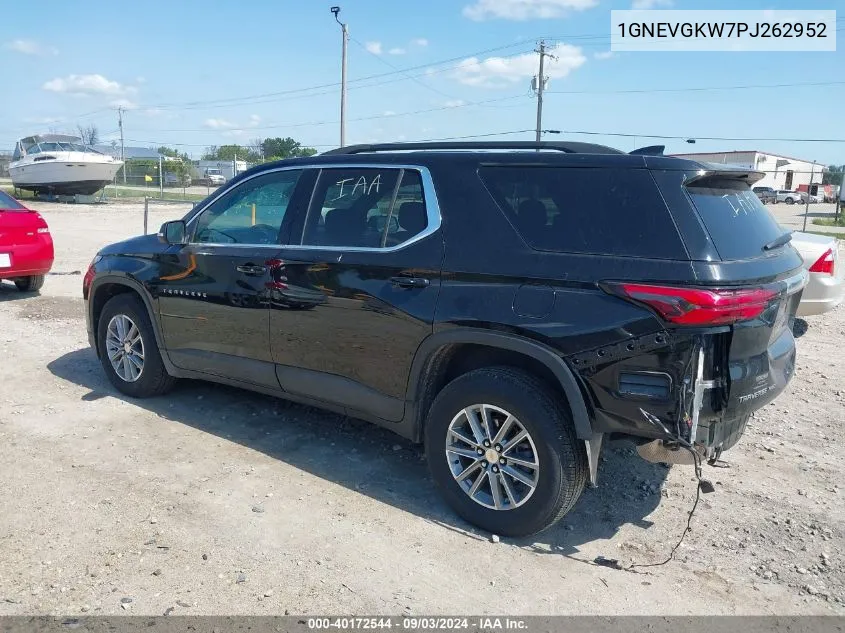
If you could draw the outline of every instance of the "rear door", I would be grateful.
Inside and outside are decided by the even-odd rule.
[[[272,355],[282,387],[290,393],[333,404],[395,422],[403,416],[405,392],[412,359],[422,340],[432,332],[432,323],[440,286],[440,268],[443,255],[439,210],[429,174],[424,168],[387,166],[377,167],[324,168],[320,172],[306,219],[293,232],[301,237],[281,250],[274,271],[270,301],[270,331]]]

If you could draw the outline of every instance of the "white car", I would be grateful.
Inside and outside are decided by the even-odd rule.
[[[776,190],[776,197],[778,202],[783,202],[789,205],[793,204],[806,202],[805,194],[801,192],[785,190]]]
[[[839,243],[835,238],[796,231],[792,233],[791,245],[798,250],[804,261],[804,266],[809,272],[809,281],[803,292],[797,312],[798,317],[822,314],[835,308],[842,302],[845,295],[845,262],[842,262],[839,253]]]

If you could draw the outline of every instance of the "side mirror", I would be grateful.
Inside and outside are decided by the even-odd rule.
[[[186,224],[183,220],[168,221],[162,225],[158,234],[159,240],[170,245],[177,244],[182,245],[187,243],[187,231]]]

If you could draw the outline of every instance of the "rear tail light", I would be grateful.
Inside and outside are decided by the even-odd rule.
[[[835,262],[834,257],[834,251],[830,247],[809,269],[810,272],[819,273],[825,273],[830,275],[834,275]]]
[[[716,289],[702,289],[654,285],[623,283],[607,284],[608,289],[613,293],[629,300],[646,305],[654,310],[667,322],[679,325],[696,326],[710,326],[730,324],[755,318],[761,315],[771,301],[779,294],[778,290],[770,288]]]

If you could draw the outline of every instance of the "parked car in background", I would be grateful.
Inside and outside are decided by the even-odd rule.
[[[164,186],[171,187],[185,187],[190,186],[191,182],[190,175],[186,173],[182,175],[172,172],[165,172],[164,181]]]
[[[777,204],[778,200],[776,191],[771,187],[753,187],[753,191],[761,201],[765,204]]]
[[[747,169],[575,142],[418,143],[351,146],[317,156],[267,163],[251,170],[158,232],[104,247],[94,258],[82,281],[89,339],[112,386],[131,398],[163,395],[178,378],[204,379],[255,390],[368,420],[425,445],[429,471],[448,503],[467,521],[501,536],[528,535],[550,526],[572,508],[588,481],[595,485],[603,439],[625,435],[660,462],[680,463],[694,454],[713,462],[740,440],[751,413],[775,399],[792,378],[796,351],[791,327],[807,275],[785,232],[749,188],[764,175]]]
[[[831,237],[796,231],[792,233],[791,243],[801,255],[804,262],[804,267],[809,273],[809,281],[803,292],[797,312],[797,316],[808,316],[821,314],[836,308],[845,299],[845,263],[841,263],[837,239]]]
[[[38,212],[29,209],[7,193],[0,191],[0,281],[5,280],[13,281],[20,291],[30,292],[39,290],[43,285],[45,276],[52,267],[54,256],[53,242],[46,221]]]
[[[776,190],[776,198],[778,202],[783,202],[787,204],[791,204],[802,203],[806,201],[805,195],[800,192],[787,190]]]

